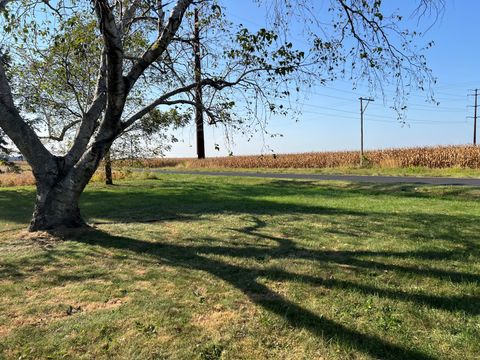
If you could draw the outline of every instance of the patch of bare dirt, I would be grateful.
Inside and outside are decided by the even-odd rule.
[[[137,268],[133,270],[133,272],[135,275],[142,276],[146,274],[148,270],[143,268]]]
[[[78,228],[65,228],[61,227],[57,229],[50,231],[38,231],[32,232],[25,230],[17,233],[17,239],[27,243],[36,244],[46,248],[52,247],[61,242],[66,240],[73,239],[84,234],[89,233],[96,230],[89,226]]]
[[[27,242],[39,245],[42,247],[45,247],[49,248],[53,247],[64,239],[58,235],[43,231],[34,232],[30,232],[25,230],[18,233],[18,239]]]
[[[130,298],[126,297],[124,298],[112,298],[105,302],[85,302],[73,303],[67,306],[63,309],[57,307],[48,312],[44,312],[40,314],[32,315],[19,312],[13,312],[9,314],[10,322],[8,325],[0,325],[0,338],[8,335],[16,329],[25,326],[33,326],[38,327],[45,326],[53,322],[61,320],[78,314],[87,313],[103,310],[115,309],[128,302]],[[55,303],[52,301],[47,301],[47,303]]]
[[[221,307],[215,308],[214,306],[213,310],[207,313],[198,315],[194,318],[192,322],[194,325],[209,331],[219,331],[222,327],[229,326],[234,322],[238,320],[239,316],[237,312],[230,310],[222,309]]]
[[[0,338],[2,338],[8,336],[11,330],[10,328],[4,325],[0,325]]]
[[[88,303],[83,305],[80,305],[81,311],[88,312],[100,310],[105,310],[117,308],[126,303],[130,300],[127,296],[123,298],[114,298],[102,303],[100,302]]]

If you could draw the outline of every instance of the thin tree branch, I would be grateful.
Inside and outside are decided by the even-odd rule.
[[[182,21],[184,13],[193,1],[194,0],[178,0],[178,1],[171,13],[167,23],[163,28],[159,36],[156,40],[135,64],[134,64],[126,77],[127,87],[127,91],[130,90],[138,79],[148,67],[162,55],[174,37]]]

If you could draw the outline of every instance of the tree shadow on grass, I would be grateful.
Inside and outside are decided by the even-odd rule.
[[[390,183],[348,182],[333,187],[329,184],[319,180],[303,180],[273,180],[269,182],[269,186],[284,188],[290,185],[294,190],[299,188],[319,194],[319,190],[322,195],[333,197],[346,197],[363,196],[367,195],[372,196],[388,196],[425,199],[437,198],[458,200],[459,199],[467,199],[469,200],[480,199],[480,188],[460,185],[431,185],[419,183]]]
[[[339,251],[302,249],[297,247],[293,240],[263,234],[259,230],[267,226],[266,222],[253,217],[254,224],[240,230],[234,229],[229,230],[242,232],[246,235],[275,241],[278,245],[275,249],[262,249],[258,248],[240,249],[240,255],[238,250],[230,248],[205,248],[199,247],[200,251],[204,251],[209,254],[221,254],[229,256],[258,257],[270,256],[278,259],[293,258],[305,260],[310,260],[342,266],[354,267],[362,270],[389,271],[410,275],[414,274],[423,277],[428,277],[460,283],[465,282],[480,283],[480,275],[449,270],[430,268],[423,268],[386,263],[361,258],[366,257],[396,258],[400,259],[404,258],[424,260],[429,260],[433,258],[448,259],[450,255],[456,256],[455,252],[436,251],[405,251],[401,252],[389,251],[371,251],[367,250],[353,251],[337,250]],[[379,288],[338,279],[322,279],[320,283],[325,287],[346,289],[359,291],[365,294],[378,295],[382,297],[412,302],[430,307],[452,311],[460,310],[473,315],[480,315],[480,297],[467,295],[461,296],[437,296],[425,294],[414,294],[402,291]],[[295,275],[307,283],[318,284],[319,278],[302,275]],[[283,279],[276,274],[274,278]]]
[[[320,201],[324,198],[331,199],[342,199],[361,196],[381,196],[393,198],[407,197],[457,199],[460,191],[453,187],[444,194],[417,191],[425,186],[409,184],[355,184],[333,185],[319,181],[283,180],[257,180],[250,184],[231,182],[226,179],[209,178],[208,180],[187,177],[171,179],[168,175],[163,175],[161,179],[137,184],[120,184],[114,188],[97,186],[88,188],[82,195],[80,207],[87,218],[93,218],[108,215],[108,220],[115,222],[122,222],[145,220],[145,215],[150,213],[152,221],[158,213],[160,220],[167,216],[185,213],[239,212],[243,211],[251,213],[278,213],[286,210],[299,213],[340,214],[358,216],[372,215],[355,211],[302,204],[297,205],[293,203],[285,204],[265,198],[280,197],[302,197],[307,199],[313,197]],[[0,189],[0,220],[18,223],[28,223],[33,209],[34,189]],[[128,208],[124,205],[128,202]]]
[[[459,260],[479,251],[479,235],[473,235],[479,219],[473,216],[423,213],[387,214],[383,212],[355,210],[297,203],[282,203],[265,197],[300,196],[347,197],[372,191],[371,195],[383,194],[396,197],[396,190],[389,192],[390,186],[370,189],[353,185],[340,188],[333,186],[312,189],[308,186],[282,182],[250,185],[215,183],[180,183],[173,181],[161,181],[161,192],[153,193],[140,186],[136,189],[129,185],[127,193],[102,189],[93,189],[83,195],[83,207],[86,214],[92,218],[99,217],[108,222],[148,222],[171,218],[177,220],[193,221],[199,215],[217,215],[225,213],[248,215],[253,225],[238,229],[227,229],[253,239],[261,238],[274,242],[275,246],[252,245],[235,247],[220,239],[208,238],[202,239],[206,244],[177,245],[169,243],[153,242],[113,235],[97,230],[70,236],[70,240],[112,249],[126,250],[140,258],[147,255],[171,266],[204,271],[230,284],[241,291],[254,303],[283,318],[292,326],[305,329],[319,337],[335,341],[347,348],[352,348],[376,358],[393,359],[434,359],[431,355],[397,345],[378,337],[366,334],[319,315],[278,294],[259,282],[258,278],[263,276],[280,281],[294,280],[315,286],[344,289],[449,311],[460,311],[477,316],[480,311],[480,298],[473,296],[440,296],[381,288],[339,279],[325,279],[307,275],[294,274],[278,269],[248,268],[218,260],[215,255],[246,259],[299,259],[337,266],[345,265],[367,271],[388,271],[455,282],[480,282],[480,275],[444,269],[386,263],[380,258],[431,260]],[[381,232],[387,236],[396,236],[400,240],[414,238],[419,242],[445,241],[452,245],[447,249],[435,249],[435,243],[424,250],[398,252],[366,250],[348,251],[314,250],[300,247],[289,237],[273,236],[262,231],[267,225],[259,216],[287,215],[302,217],[313,215],[318,219],[325,215],[333,225],[324,232],[352,236],[356,233],[366,236],[373,232]],[[34,263],[5,266],[0,276],[22,277],[22,267]],[[0,205],[19,201],[17,192],[2,193]],[[86,276],[58,274],[57,281],[84,281]],[[24,210],[1,211],[0,218],[18,219]],[[33,199],[32,193],[21,192],[20,204]],[[87,277],[108,277],[108,273],[92,272]],[[44,263],[52,262],[52,254],[46,252]],[[83,257],[83,253],[72,250],[71,256]],[[395,232],[402,228],[403,238]]]
[[[338,207],[320,206],[322,197],[348,197],[356,194],[373,195],[380,194],[394,198],[399,194],[397,185],[351,184],[341,187],[332,185],[312,186],[314,182],[290,181],[286,180],[252,184],[230,183],[213,179],[207,183],[199,182],[188,178],[172,180],[167,177],[163,180],[125,186],[125,191],[115,190],[108,188],[92,188],[83,194],[81,207],[91,223],[145,223],[169,220],[192,221],[203,215],[240,214],[238,215],[263,216],[288,215],[293,226],[295,218],[301,220],[311,216],[312,221],[323,221],[323,233],[352,238],[366,238],[375,233],[384,236],[396,238],[400,241],[415,242],[415,248],[422,244],[426,245],[425,251],[412,254],[397,254],[393,256],[423,257],[421,259],[456,260],[462,261],[466,256],[480,255],[480,225],[477,216],[466,214],[448,214],[428,212],[406,212],[394,213],[366,210]],[[30,205],[34,197],[33,190],[2,190],[0,194],[0,221],[19,223],[28,221],[31,212]],[[461,281],[466,278],[477,282],[478,276],[437,271],[435,275],[455,281]],[[383,270],[391,270],[390,265],[364,260],[357,260],[355,266],[364,267],[377,267]],[[286,196],[299,196],[300,200],[281,202]],[[304,202],[311,196],[317,196],[316,202]],[[418,268],[418,272],[432,274],[431,270]],[[410,185],[406,185],[407,193],[415,191]],[[295,237],[295,225],[289,232]],[[244,229],[245,234],[255,230]],[[411,268],[405,268],[404,272],[410,272]],[[401,271],[401,267],[396,267],[397,271]],[[391,256],[387,253],[383,256]]]
[[[120,236],[116,236],[97,230],[93,230],[88,233],[70,238],[69,240],[112,249],[126,250],[136,254],[143,254],[156,257],[160,262],[173,266],[204,271],[228,283],[241,291],[254,303],[284,319],[293,327],[306,329],[316,336],[336,342],[347,348],[351,348],[376,358],[389,359],[434,359],[431,355],[412,349],[408,349],[375,336],[352,329],[302,307],[259,282],[258,278],[263,276],[280,281],[300,281],[311,285],[352,290],[367,294],[415,303],[449,311],[464,311],[471,314],[479,314],[480,298],[471,296],[444,297],[422,294],[412,294],[405,292],[378,288],[341,280],[320,278],[307,275],[294,274],[278,269],[262,269],[240,266],[213,258],[212,255],[221,255],[246,259],[255,259],[267,256],[274,259],[291,258],[307,259],[333,263],[337,265],[354,265],[378,269],[380,263],[365,262],[357,258],[368,253],[321,251],[298,248],[292,240],[268,235],[262,236],[276,242],[277,246],[268,248],[257,246],[242,248],[223,246],[177,245],[169,243],[151,242]],[[450,273],[448,271],[438,274],[434,271],[419,271],[414,268],[402,268],[395,265],[389,265],[390,270],[408,271],[413,274],[454,277],[461,276],[469,281],[480,281],[480,277],[468,278],[468,274]],[[256,218],[257,224],[240,230],[247,235],[258,236],[262,221]],[[384,256],[385,252],[368,252],[369,256]],[[208,242],[214,242],[214,239],[203,239]],[[422,253],[416,254],[408,254],[421,257]]]
[[[371,185],[365,189],[365,185],[347,185],[344,189],[337,186],[323,186],[320,190],[308,182],[279,181],[256,184],[230,184],[222,182],[197,183],[186,181],[172,181],[167,179],[157,182],[149,182],[138,186],[130,185],[126,186],[127,191],[112,191],[108,188],[94,188],[83,195],[82,207],[89,218],[98,223],[144,223],[171,220],[194,221],[201,215],[238,214],[252,216],[259,222],[258,216],[266,215],[271,216],[288,214],[291,219],[297,217],[301,220],[307,216],[314,216],[315,221],[325,221],[324,233],[350,237],[369,237],[373,232],[407,241],[414,239],[419,244],[428,244],[425,250],[398,253],[384,252],[382,257],[413,258],[424,260],[464,260],[466,256],[480,255],[480,225],[476,216],[433,213],[389,213],[369,210],[363,211],[305,203],[283,203],[275,200],[276,195],[280,198],[287,195],[308,197],[309,195],[326,196],[347,196],[362,191],[378,193],[395,197],[396,190],[390,191],[393,185]],[[387,264],[380,262],[352,257],[360,255],[372,255],[370,251],[356,250],[352,252],[334,253],[335,258],[342,257],[349,259],[350,265],[358,267],[417,274],[456,282],[469,281],[478,282],[480,276],[452,271]],[[26,204],[33,199],[33,191],[2,190],[0,198],[0,220],[13,221],[26,218]],[[257,222],[253,227],[244,229],[242,233],[267,238],[269,236],[254,231],[266,225]],[[332,258],[332,253],[304,253],[303,258],[314,257],[321,261],[327,261]],[[238,256],[248,255],[250,250],[244,247],[238,250]],[[449,244],[436,249],[436,242]],[[297,251],[288,246],[288,256]],[[208,248],[213,253],[218,253],[220,248]],[[276,237],[270,240],[283,241]],[[375,252],[373,256],[379,256],[380,252]],[[157,191],[149,191],[149,187]],[[281,251],[281,247],[273,252]]]
[[[92,192],[84,194],[82,205],[88,218],[102,217],[107,221],[130,223],[171,219],[191,219],[202,215],[245,214],[256,216],[269,215],[273,216],[289,214],[292,220],[296,217],[301,220],[308,216],[315,216],[321,219],[328,219],[328,226],[325,231],[334,234],[351,237],[359,236],[364,237],[375,232],[424,243],[435,246],[435,243],[444,242],[455,246],[455,250],[450,252],[444,251],[438,252],[428,251],[431,257],[443,258],[454,257],[460,260],[467,255],[476,254],[480,255],[480,226],[477,216],[465,214],[449,214],[430,212],[407,212],[393,213],[378,211],[345,208],[338,205],[334,207],[320,205],[323,197],[338,198],[362,195],[383,195],[394,199],[400,196],[417,196],[413,187],[407,186],[407,194],[398,190],[396,185],[362,185],[350,184],[342,188],[335,186],[317,186],[292,184],[288,181],[278,181],[259,184],[191,183],[187,182],[180,185],[176,181],[162,180],[158,185],[163,191],[152,193],[142,188],[127,194],[114,192]],[[285,202],[277,200],[288,196],[292,196],[293,201]],[[314,196],[318,198],[310,203],[304,200]],[[121,205],[125,202],[129,204],[128,209]]]
[[[157,255],[161,261],[173,266],[182,267],[204,271],[216,277],[225,281],[243,292],[252,302],[281,317],[291,325],[297,328],[303,328],[320,337],[338,342],[342,345],[354,348],[359,351],[378,358],[391,359],[434,359],[434,357],[415,350],[404,348],[377,337],[359,332],[305,309],[273,291],[263,284],[259,283],[257,279],[260,273],[254,269],[246,268],[206,257],[205,249],[201,248],[175,245],[163,243],[153,243],[125,237],[111,235],[98,231],[93,231],[92,233],[72,240],[94,245],[131,251],[136,253]],[[297,275],[285,272],[281,274],[277,273],[271,275],[284,279],[297,279]],[[266,249],[261,249],[262,254]],[[229,249],[224,249],[227,253]]]

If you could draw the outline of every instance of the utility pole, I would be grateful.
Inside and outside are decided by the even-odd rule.
[[[365,98],[361,97],[359,98],[360,102],[360,113],[361,125],[360,129],[361,135],[361,140],[360,161],[360,166],[363,166],[364,150],[364,113],[369,103],[374,101],[374,99],[370,98]],[[363,106],[363,101],[366,101],[365,109]]]
[[[203,103],[202,99],[201,70],[201,57],[200,34],[199,12],[197,7],[194,11],[194,37],[193,41],[194,59],[194,67],[196,87],[195,88],[195,117],[197,141],[197,153],[198,159],[204,159],[205,157],[204,123],[203,118]]]
[[[469,94],[469,96],[474,96],[474,113],[473,120],[474,118],[473,133],[473,145],[476,145],[476,141],[477,123],[477,114],[478,100],[477,102],[478,94],[479,94],[478,91],[480,89],[474,89],[474,94]]]

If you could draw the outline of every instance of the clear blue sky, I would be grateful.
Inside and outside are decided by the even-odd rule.
[[[472,143],[473,119],[467,119],[474,111],[466,105],[473,105],[473,98],[467,98],[468,90],[480,86],[480,40],[478,34],[478,28],[480,9],[480,0],[446,0],[446,8],[442,18],[429,30],[423,39],[419,39],[419,45],[422,41],[435,40],[435,46],[426,53],[429,65],[438,81],[434,88],[435,96],[441,105],[432,105],[426,102],[426,95],[420,92],[412,94],[408,102],[407,125],[402,126],[396,119],[396,115],[389,107],[391,99],[389,89],[386,90],[387,105],[379,95],[375,103],[370,104],[365,114],[365,145],[366,149],[396,147]],[[284,137],[264,140],[258,136],[249,141],[237,134],[233,148],[234,155],[266,153],[265,144],[278,153],[292,153],[331,150],[358,149],[360,145],[359,130],[360,125],[358,97],[371,95],[364,89],[351,90],[353,85],[343,79],[314,89],[312,94],[303,98],[302,114],[299,123],[284,117],[277,117],[270,120],[269,131],[282,133]],[[254,27],[260,24],[265,24],[265,20],[261,11],[251,11],[256,9],[251,0],[235,1],[226,1],[229,16],[232,21]],[[195,139],[195,128],[191,126],[176,134],[180,140],[166,156],[173,157],[192,157],[196,156]],[[219,128],[206,127],[206,148],[207,156],[226,155],[227,151],[224,142],[223,130]],[[385,0],[386,6],[395,7],[404,3],[394,0]],[[222,150],[217,152],[214,148],[215,143],[220,144]],[[412,22],[412,26],[416,26],[416,22]]]

